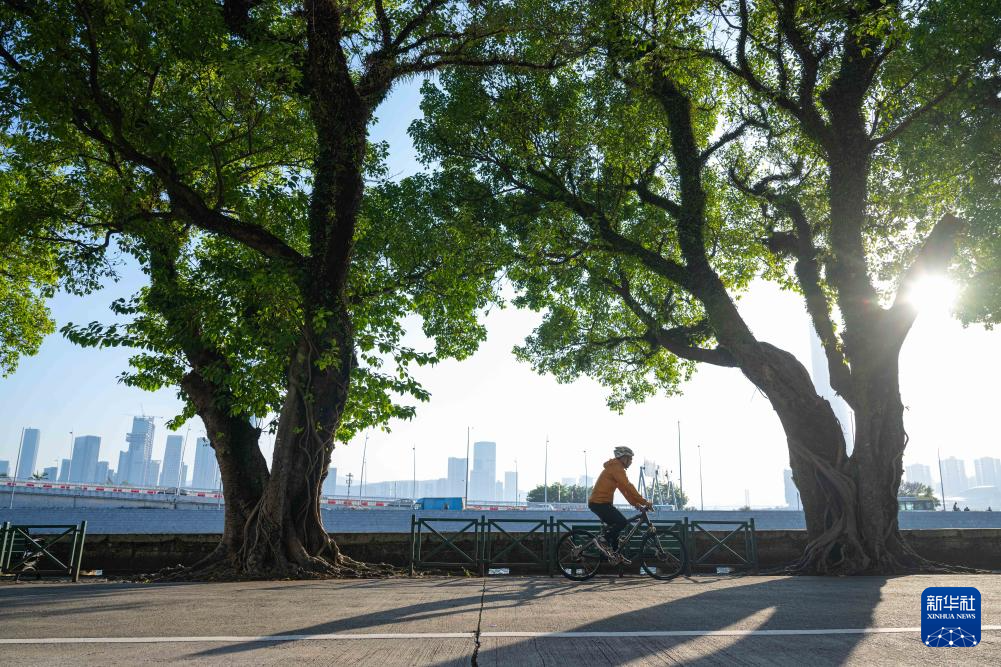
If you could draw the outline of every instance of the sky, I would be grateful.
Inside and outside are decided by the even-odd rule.
[[[788,466],[788,452],[780,424],[766,399],[737,370],[702,366],[679,397],[656,397],[617,414],[605,407],[606,390],[587,378],[564,386],[512,358],[511,351],[539,322],[542,315],[509,307],[484,314],[489,337],[477,353],[462,362],[446,361],[432,368],[415,369],[414,374],[432,394],[430,402],[419,405],[415,419],[390,423],[391,432],[370,431],[367,452],[367,481],[411,479],[415,447],[417,479],[446,477],[447,456],[465,457],[468,426],[473,440],[496,441],[498,478],[517,464],[522,491],[543,483],[548,435],[548,480],[596,473],[618,443],[633,447],[638,460],[653,459],[678,479],[680,426],[682,484],[692,502],[710,507],[738,507],[749,497],[753,507],[784,505],[782,470]],[[0,457],[14,466],[22,427],[42,429],[38,469],[70,456],[70,433],[102,437],[100,458],[116,465],[134,414],[159,416],[152,458],[161,459],[167,434],[165,422],[178,413],[181,404],[173,388],[151,393],[121,385],[117,379],[128,363],[128,349],[80,349],[57,333],[47,338],[37,356],[24,359],[14,374],[0,380]],[[909,442],[904,464],[919,462],[936,469],[937,451],[966,460],[971,475],[973,458],[1001,455],[1001,438],[996,431],[996,382],[1001,375],[1000,334],[975,326],[964,328],[949,316],[946,296],[932,288],[901,354],[901,384]],[[757,336],[792,352],[810,369],[808,321],[800,299],[768,283],[756,282],[738,306]],[[390,142],[390,171],[399,178],[419,170],[406,129],[419,112],[419,85],[415,82],[399,87],[381,109],[372,137]],[[144,275],[133,265],[124,265],[121,281],[84,298],[59,293],[50,305],[58,328],[67,322],[111,321],[108,304],[144,284]],[[363,434],[336,448],[331,461],[341,475],[361,472]],[[178,431],[190,434],[185,459],[192,468],[194,438],[205,433],[197,418]],[[408,343],[428,349],[416,319],[407,319]],[[261,447],[270,459],[272,439],[265,434]]]

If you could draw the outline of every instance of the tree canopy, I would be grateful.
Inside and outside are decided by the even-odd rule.
[[[552,73],[455,70],[426,85],[423,119],[413,129],[418,148],[449,177],[450,196],[459,201],[492,201],[499,211],[483,225],[501,228],[516,260],[508,272],[519,290],[518,304],[543,311],[543,321],[517,353],[563,382],[587,374],[608,387],[612,408],[659,392],[676,392],[698,362],[737,368],[769,398],[786,432],[794,476],[803,496],[811,545],[802,563],[814,571],[893,571],[923,563],[898,535],[896,494],[906,440],[897,371],[898,353],[918,313],[910,292],[920,288],[922,276],[952,270],[959,277],[992,285],[997,221],[988,212],[996,195],[990,153],[972,144],[995,129],[999,23],[989,2],[949,0],[928,3],[735,0],[709,4],[653,1],[592,3],[589,7],[602,39],[588,55]],[[855,443],[849,448],[828,402],[818,395],[805,367],[788,352],[756,338],[735,303],[758,276],[799,293],[826,355],[831,384],[855,412]],[[932,118],[951,129],[945,139],[925,124]],[[967,31],[970,15],[982,19]]]

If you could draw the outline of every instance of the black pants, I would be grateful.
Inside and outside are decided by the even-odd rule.
[[[613,549],[618,548],[618,539],[619,535],[626,526],[628,522],[624,515],[610,503],[589,503],[588,507],[593,512],[608,526],[604,533],[606,540]]]

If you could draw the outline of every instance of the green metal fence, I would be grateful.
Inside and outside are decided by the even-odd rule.
[[[492,567],[501,568],[531,564],[544,568],[551,574],[552,566],[552,542],[550,532],[552,520],[512,519],[488,519],[482,516],[481,521],[483,523],[481,557],[481,570]],[[525,541],[532,537],[542,535],[542,551],[533,550]],[[518,525],[525,530],[515,532],[510,528]]]
[[[87,522],[83,521],[78,525],[16,525],[6,522],[0,526],[0,575],[14,575],[16,578],[29,573],[38,576],[45,574],[54,574],[70,576],[74,582],[79,581],[80,570],[86,533]],[[53,553],[53,547],[61,543],[69,546],[69,557],[65,561]]]
[[[481,519],[449,518],[424,518],[418,519],[412,514],[411,529],[411,549],[410,570],[411,576],[417,568],[423,567],[440,568],[456,568],[481,570],[480,557],[480,540]],[[460,538],[467,542],[472,537],[472,548],[463,548],[459,543]]]
[[[689,570],[700,567],[718,568],[724,566],[757,573],[759,568],[755,530],[753,517],[746,521],[693,521],[689,522],[686,517],[689,558]],[[697,549],[699,537],[711,546],[700,554]],[[720,527],[727,532],[721,539],[709,531],[714,527]],[[720,557],[713,558],[714,554],[726,555],[730,558],[721,561]]]
[[[556,544],[564,532],[584,532],[594,535],[602,528],[600,522],[557,519],[551,515],[548,519],[490,519],[485,515],[478,518],[422,518],[412,515],[410,573],[423,568],[440,569],[456,568],[484,575],[492,568],[528,566],[539,567],[551,576],[556,572],[555,560]],[[758,572],[758,561],[753,519],[746,521],[690,521],[686,517],[679,520],[651,520],[659,534],[669,533],[685,544],[688,552],[688,573],[695,567],[726,566],[745,571]],[[632,538],[631,548],[637,550],[647,531],[640,529]],[[715,527],[723,527],[728,531],[721,539],[710,531]],[[700,554],[696,548],[708,541],[710,547]]]

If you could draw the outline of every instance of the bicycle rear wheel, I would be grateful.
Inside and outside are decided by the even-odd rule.
[[[684,543],[673,532],[648,533],[641,546],[640,551],[640,561],[641,567],[646,574],[658,580],[671,580],[683,572],[687,564],[687,554]]]
[[[572,531],[561,538],[557,545],[557,562],[562,573],[566,578],[576,581],[583,581],[591,578],[596,574],[603,557],[595,545],[596,536],[586,531]]]

